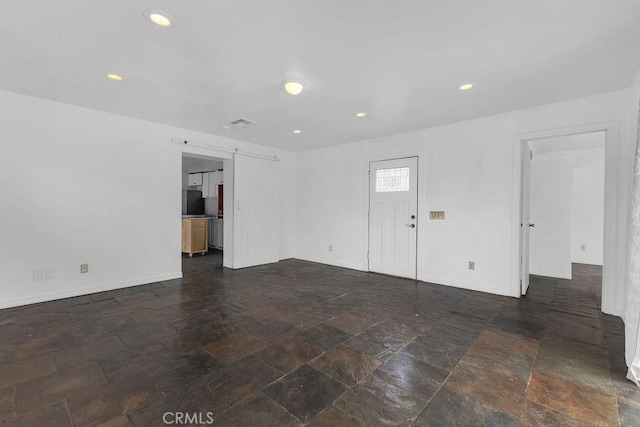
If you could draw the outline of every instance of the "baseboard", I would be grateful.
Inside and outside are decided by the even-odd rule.
[[[163,281],[181,278],[183,277],[182,272],[158,276],[155,276],[120,282],[106,284],[84,288],[68,290],[30,297],[16,299],[5,301],[0,301],[0,309],[15,307],[56,300],[74,297],[112,290],[125,288]]]
[[[303,256],[296,255],[298,256],[292,257],[295,259],[312,262],[344,268],[360,271],[366,271],[362,265],[358,265],[354,264],[332,261],[325,259],[321,259],[313,257]]]
[[[505,289],[483,285],[477,284],[458,282],[448,280],[444,280],[440,278],[434,277],[423,276],[418,278],[419,281],[424,282],[453,287],[463,289],[493,294],[497,295],[511,297],[515,296],[508,293],[509,289],[505,290]]]

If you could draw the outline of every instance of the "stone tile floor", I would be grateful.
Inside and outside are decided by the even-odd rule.
[[[0,311],[0,421],[13,426],[163,425],[163,421],[224,426],[371,426],[386,425],[553,426],[640,425],[640,390],[624,379],[623,326],[619,318],[600,314],[601,268],[575,264],[573,281],[533,276],[527,297],[515,299],[294,260],[236,271],[222,269],[219,254],[183,259],[185,278]]]

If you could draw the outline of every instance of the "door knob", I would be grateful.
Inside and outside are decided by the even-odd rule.
[[[415,228],[415,224],[407,224],[406,226],[408,227]]]
[[[411,217],[410,217],[412,220],[415,219],[415,215],[411,215]]]

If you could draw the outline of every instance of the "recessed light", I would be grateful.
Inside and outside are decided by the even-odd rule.
[[[460,86],[459,89],[464,91],[469,90],[473,88],[473,84],[469,83],[467,83]]]
[[[301,132],[302,131],[297,129],[292,131],[294,132],[292,133],[296,134],[300,134]]]
[[[356,112],[356,117],[361,118],[365,117],[366,115],[366,113],[364,112],[358,112],[357,114]]]
[[[166,28],[170,28],[175,26],[175,21],[170,15],[163,11],[155,9],[149,9],[144,11],[144,15],[147,20],[152,23],[158,26]]]
[[[283,81],[284,88],[287,93],[291,95],[297,95],[301,93],[304,87],[304,81],[299,78],[289,78]]]
[[[110,79],[116,81],[122,81],[123,79],[124,78],[120,75],[113,73],[108,73],[107,76]]]

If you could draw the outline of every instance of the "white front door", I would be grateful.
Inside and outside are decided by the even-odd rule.
[[[526,295],[529,285],[529,270],[530,226],[530,179],[531,169],[532,151],[527,141],[522,144],[522,172],[521,181],[522,185],[521,192],[521,216],[520,220],[521,228],[521,264],[520,268],[521,276],[521,294]]]
[[[233,263],[233,268],[241,268],[275,262],[279,262],[279,224],[278,209],[277,162],[235,153],[234,158],[234,183],[233,198],[234,202]]]
[[[369,271],[416,279],[417,275],[416,266],[416,248],[418,224],[417,201],[417,179],[418,157],[409,157],[398,159],[370,162],[369,173],[370,188],[369,207]]]

